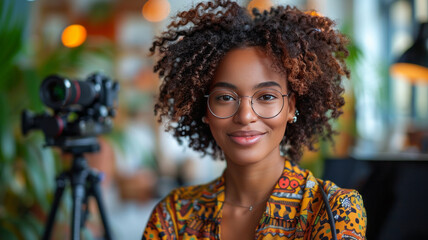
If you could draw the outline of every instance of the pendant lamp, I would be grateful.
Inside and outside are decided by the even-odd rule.
[[[390,72],[392,76],[400,77],[410,82],[411,84],[411,117],[416,118],[416,82],[424,82],[428,84],[428,22],[424,23],[420,24],[418,34],[414,43],[408,50],[406,50],[390,68]]]
[[[405,78],[413,83],[416,81],[423,81],[428,83],[428,21],[420,25],[419,31],[416,39],[413,45],[407,50],[398,59],[390,68],[391,74],[395,76],[400,76]]]

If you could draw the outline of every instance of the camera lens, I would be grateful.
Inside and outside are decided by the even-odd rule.
[[[43,82],[40,89],[40,95],[43,102],[48,106],[54,109],[59,109],[73,104],[78,105],[85,107],[91,104],[98,96],[97,85],[94,83],[88,81],[84,81],[70,80],[54,75],[53,75],[46,78]]]
[[[48,106],[54,109],[58,109],[66,105],[71,93],[70,85],[71,85],[68,79],[65,79],[55,75],[53,75],[46,78],[42,83],[40,90],[40,96],[43,102]]]
[[[48,90],[50,94],[50,99],[55,102],[62,101],[64,101],[65,100],[66,90],[64,85],[57,82],[51,82],[47,87]]]
[[[70,98],[74,91],[71,88],[71,84],[69,80],[55,75],[53,75],[46,78],[42,83],[40,90],[40,96],[43,102],[48,106],[54,109],[58,109],[63,107],[67,105]]]

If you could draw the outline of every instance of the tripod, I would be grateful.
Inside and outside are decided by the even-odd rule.
[[[83,156],[83,152],[92,152],[100,148],[98,144],[97,144],[76,148],[72,147],[66,148],[65,151],[73,154],[72,166],[70,170],[62,172],[56,179],[56,188],[54,198],[43,235],[43,240],[50,240],[51,233],[56,213],[67,182],[68,180],[71,185],[72,191],[72,210],[71,233],[71,240],[80,240],[80,230],[84,225],[88,212],[88,198],[91,196],[95,198],[101,218],[105,233],[105,239],[110,240],[112,239],[101,196],[101,191],[99,183],[101,179],[101,174],[89,168],[87,161]]]

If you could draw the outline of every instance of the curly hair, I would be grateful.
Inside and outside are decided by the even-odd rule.
[[[295,163],[301,158],[304,146],[315,152],[314,144],[322,138],[332,141],[334,132],[330,120],[338,118],[342,113],[341,108],[344,104],[343,94],[344,89],[341,83],[342,77],[349,77],[349,71],[346,66],[345,59],[349,54],[346,48],[348,38],[333,28],[336,24],[327,17],[317,16],[303,12],[294,7],[286,6],[275,7],[261,13],[256,9],[251,13],[245,8],[230,0],[215,0],[205,3],[200,3],[189,10],[177,14],[168,27],[168,29],[155,39],[150,50],[152,55],[156,54],[160,57],[153,69],[163,80],[154,110],[159,122],[166,123],[167,131],[171,131],[180,144],[184,138],[188,141],[189,147],[215,158],[223,158],[223,152],[216,143],[207,125],[202,122],[202,118],[206,113],[206,100],[203,96],[208,93],[210,85],[220,61],[231,49],[257,46],[273,60],[275,67],[284,73],[288,87],[296,97],[296,108],[300,112],[297,123],[289,124],[280,145],[282,153],[287,155]]]

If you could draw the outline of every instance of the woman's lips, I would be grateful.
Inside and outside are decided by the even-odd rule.
[[[257,143],[262,138],[265,133],[257,131],[236,131],[238,132],[233,132],[230,134],[228,134],[232,141],[240,145],[245,146],[251,145]]]

